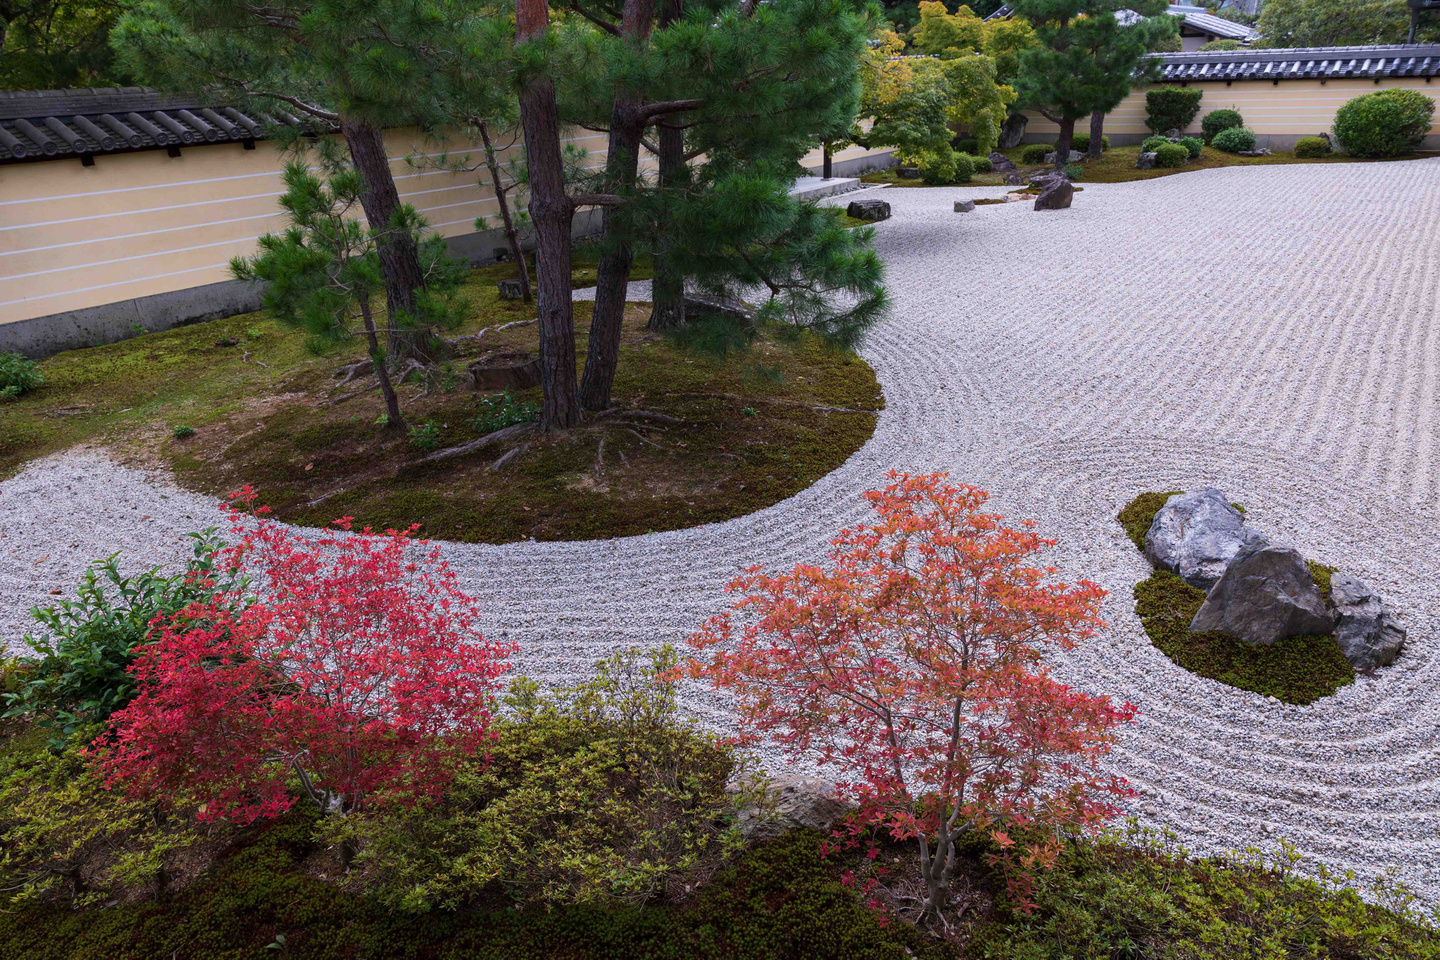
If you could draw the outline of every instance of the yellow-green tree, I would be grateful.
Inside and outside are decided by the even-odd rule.
[[[909,67],[909,77],[928,79],[938,70],[948,88],[946,119],[950,124],[968,126],[977,143],[977,153],[988,154],[995,147],[1010,104],[1016,99],[1015,91],[1004,82],[997,59],[987,50],[987,45],[1008,58],[1006,66],[1014,73],[1014,51],[1023,45],[1029,27],[1018,30],[1007,25],[997,30],[974,14],[967,5],[950,14],[941,0],[924,0],[919,5],[920,21],[911,33],[912,45],[928,59],[917,59],[915,63],[936,65]]]

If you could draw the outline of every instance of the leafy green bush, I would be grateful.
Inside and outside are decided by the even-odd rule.
[[[44,379],[38,363],[16,352],[0,352],[0,401],[12,400],[43,385]]]
[[[116,554],[88,569],[73,600],[61,600],[55,607],[32,609],[32,615],[48,632],[40,638],[26,634],[24,641],[36,655],[20,657],[16,664],[16,690],[3,694],[7,718],[26,717],[51,734],[51,746],[58,750],[77,729],[101,722],[131,699],[135,689],[127,671],[137,647],[145,641],[154,618],[172,615],[192,603],[212,598],[216,593],[242,586],[234,574],[215,570],[215,555],[221,545],[211,530],[194,535],[193,554],[184,573],[162,577],[158,567],[130,577],[121,575]]]
[[[1051,144],[1029,144],[1022,149],[1021,158],[1024,164],[1037,164],[1045,162],[1046,155],[1054,152],[1055,146]]]
[[[972,156],[969,156],[976,173],[990,173],[993,169],[993,165],[987,156]]]
[[[966,183],[971,180],[976,171],[974,159],[965,153],[956,153],[954,157],[954,168],[953,183]]]
[[[1156,166],[1169,168],[1183,166],[1190,157],[1189,150],[1183,145],[1179,143],[1166,143],[1156,149]]]
[[[962,137],[954,140],[951,145],[956,151],[971,155],[976,155],[979,149],[977,138],[971,137]]]
[[[921,154],[917,164],[923,183],[934,186],[952,183],[956,178],[956,154],[947,146],[942,149],[927,151]]]
[[[1365,157],[1391,157],[1413,152],[1429,129],[1435,108],[1434,99],[1419,90],[1395,88],[1365,94],[1350,100],[1337,111],[1334,128],[1337,139],[1349,154]]]
[[[412,447],[423,452],[428,452],[437,448],[440,443],[440,426],[435,420],[427,420],[424,424],[410,426],[408,441]]]
[[[1206,142],[1212,142],[1217,135],[1224,130],[1234,128],[1243,127],[1244,123],[1242,115],[1236,110],[1226,108],[1210,112],[1202,119],[1201,124],[1203,136]]]
[[[193,427],[186,425],[177,425],[172,430],[172,436],[176,439],[186,439],[195,435],[195,431]]]
[[[1172,129],[1183,130],[1191,123],[1199,112],[1202,93],[1200,89],[1166,86],[1146,92],[1146,106],[1147,110],[1146,125],[1153,133],[1162,134]]]
[[[1141,151],[1146,153],[1153,152],[1157,152],[1159,148],[1172,143],[1172,141],[1162,135],[1154,135],[1147,138],[1142,142]]]
[[[1188,627],[1207,595],[1166,570],[1158,570],[1134,588],[1136,611],[1154,645],[1182,668],[1228,685],[1274,697],[1286,703],[1304,705],[1329,695],[1354,681],[1354,671],[1331,635],[1289,637],[1269,645],[1253,645],[1219,633],[1191,633]]]
[[[1255,149],[1256,137],[1253,131],[1243,127],[1233,127],[1220,131],[1212,141],[1212,145],[1217,149],[1230,153],[1239,153],[1243,151],[1251,151]]]
[[[1072,137],[1072,149],[1083,153],[1088,152],[1090,144],[1090,134],[1087,132],[1075,132]],[[1108,135],[1102,135],[1102,152],[1110,149],[1110,141]]]
[[[1317,136],[1299,137],[1294,146],[1294,155],[1298,158],[1318,158],[1328,156],[1332,151],[1330,143],[1326,138]]]
[[[733,803],[725,788],[736,764],[731,752],[712,735],[679,720],[674,683],[661,680],[677,663],[673,650],[665,648],[642,661],[634,650],[602,663],[593,682],[545,696],[534,683],[522,679],[513,687],[488,760],[465,768],[440,803],[431,809],[393,807],[332,820],[335,838],[356,845],[362,880],[383,902],[408,910],[458,907],[497,893],[524,903],[640,902],[663,890],[670,880],[724,859],[738,847],[739,833],[726,824]]]
[[[1202,139],[1194,137],[1182,137],[1179,142],[1181,145],[1185,146],[1189,154],[1189,159],[1197,159],[1201,154],[1203,149],[1204,143]]]
[[[480,434],[485,435],[510,426],[534,419],[539,415],[539,405],[531,401],[517,402],[508,390],[502,393],[485,395],[479,398],[477,414],[467,421],[470,427]]]
[[[1182,489],[1164,492],[1146,492],[1139,495],[1122,509],[1117,517],[1129,538],[1139,550],[1144,551],[1145,538],[1157,512],[1173,496],[1183,494]]]
[[[1081,162],[1067,164],[1064,169],[1066,177],[1073,182],[1083,180],[1085,172],[1085,167]]]

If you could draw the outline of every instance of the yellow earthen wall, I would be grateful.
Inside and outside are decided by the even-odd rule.
[[[96,157],[92,168],[75,158],[0,166],[0,324],[122,301],[227,280],[229,258],[254,253],[256,237],[283,227],[276,200],[283,190],[279,174],[285,159],[273,143],[260,142],[249,152],[238,143],[185,147],[177,159],[160,150]],[[385,135],[400,198],[414,206],[447,238],[474,232],[476,217],[498,214],[486,174],[481,188],[476,174],[448,172],[409,164],[405,158],[469,157],[472,165],[484,157],[473,143],[443,144],[411,130],[395,130]],[[586,150],[590,167],[605,162],[605,135],[578,132],[567,142]],[[513,146],[501,156],[514,156],[521,148]]]

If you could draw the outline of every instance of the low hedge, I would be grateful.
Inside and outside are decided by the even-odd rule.
[[[1054,145],[1048,144],[1030,144],[1023,148],[1021,155],[1022,162],[1028,164],[1037,164],[1045,162],[1045,156],[1055,151]]]
[[[1206,142],[1211,142],[1223,130],[1244,126],[1243,116],[1235,109],[1221,109],[1210,112],[1201,121],[1202,134]]]
[[[1146,125],[1153,133],[1162,134],[1172,129],[1185,130],[1199,112],[1202,93],[1201,89],[1167,86],[1148,91],[1145,98],[1147,112]]]
[[[1167,142],[1156,149],[1156,167],[1174,168],[1182,166],[1190,157],[1190,152],[1183,144]]]
[[[1212,147],[1232,154],[1254,150],[1256,145],[1256,136],[1253,131],[1243,127],[1231,127],[1219,132],[1212,141]]]
[[[1090,144],[1090,134],[1086,132],[1078,132],[1072,135],[1072,149],[1083,153],[1088,151]],[[1102,135],[1102,152],[1110,149],[1110,140],[1108,135]]]
[[[1201,154],[1203,149],[1204,143],[1202,139],[1194,137],[1185,137],[1180,139],[1179,143],[1187,149],[1190,159],[1197,159]]]
[[[1160,147],[1172,143],[1170,139],[1162,135],[1153,135],[1144,140],[1141,147],[1142,152],[1148,153],[1153,152],[1157,152]]]
[[[1297,138],[1294,148],[1294,155],[1298,158],[1318,158],[1328,156],[1332,151],[1329,140],[1323,137],[1315,136]]]

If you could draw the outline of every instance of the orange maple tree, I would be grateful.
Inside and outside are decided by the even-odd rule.
[[[802,565],[776,576],[751,567],[727,587],[737,599],[690,638],[697,651],[685,671],[735,693],[745,741],[767,738],[791,755],[812,755],[840,770],[840,790],[859,802],[861,823],[887,829],[895,839],[916,840],[925,892],[920,919],[942,921],[961,843],[968,833],[986,832],[1010,869],[1012,898],[1023,906],[1033,871],[1053,864],[1066,835],[1094,828],[1119,812],[1114,802],[1130,792],[1124,781],[1103,771],[1102,762],[1136,708],[1064,685],[1051,677],[1043,660],[1046,647],[1073,648],[1103,625],[1097,613],[1104,591],[1093,582],[1060,583],[1056,567],[1036,565],[1036,557],[1054,545],[1026,523],[1016,530],[982,509],[988,494],[972,487],[950,485],[946,474],[913,475],[891,472],[887,488],[865,494],[879,521],[844,531],[832,541],[828,565]]]

